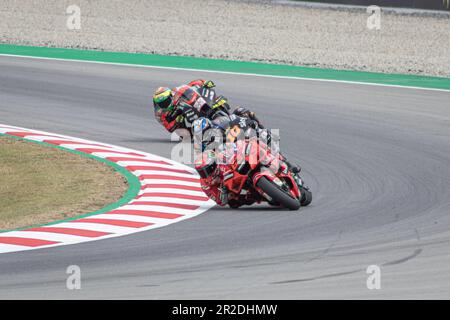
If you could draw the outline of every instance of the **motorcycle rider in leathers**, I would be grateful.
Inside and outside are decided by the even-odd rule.
[[[186,114],[179,114],[178,105],[179,100],[177,98],[181,96],[187,89],[193,89],[198,92],[201,88],[212,88],[216,86],[213,81],[209,80],[198,79],[190,82],[186,85],[184,85],[171,89],[167,87],[159,87],[155,92],[153,96],[153,101],[155,117],[170,133],[181,127]],[[256,117],[255,113],[241,107],[237,107],[233,112],[234,114],[252,119],[259,123],[259,121]]]
[[[224,177],[226,177],[226,165],[217,165],[214,156],[211,152],[206,152],[202,161],[196,163],[196,169],[199,173],[201,177],[201,185],[204,192],[219,205],[223,206],[228,205],[235,208],[244,205],[250,205],[259,200],[259,195],[248,194],[236,196],[237,195],[228,192],[227,188],[223,185]],[[155,92],[153,96],[153,101],[155,117],[165,128],[167,131],[172,132],[181,127],[185,116],[184,114],[178,114],[176,97],[181,96],[186,90],[191,89],[198,91],[202,88],[212,88],[216,85],[210,80],[197,79],[192,81],[187,84],[171,89],[167,87],[159,87]],[[260,129],[264,128],[254,113],[243,107],[237,107],[232,114],[241,117],[247,118],[255,122]],[[292,165],[286,161],[287,165],[296,173],[300,172],[300,168]]]
[[[226,162],[222,164],[218,159],[220,158],[224,159],[229,158],[234,155],[234,148],[226,150],[226,146],[222,144],[211,146],[214,144],[208,136],[208,131],[215,127],[214,122],[206,118],[200,118],[193,122],[194,140],[194,145],[199,144],[201,145],[196,149],[202,152],[195,158],[195,168],[200,176],[200,181],[202,189],[207,196],[221,206],[229,205],[230,207],[235,208],[245,205],[250,205],[261,200],[260,195],[250,192],[243,194],[236,195],[235,193],[229,192],[225,185],[225,181],[233,176],[233,172],[229,167]],[[244,117],[247,126],[257,130],[257,125],[256,121]],[[230,123],[238,123],[243,118],[232,115]],[[235,142],[236,144],[243,143],[242,139]]]
[[[259,193],[253,192],[249,190],[238,195],[229,191],[225,185],[225,181],[233,176],[233,172],[227,164],[221,164],[218,158],[227,158],[228,149],[224,149],[222,144],[222,147],[214,147],[210,149],[203,146],[201,148],[202,152],[195,163],[195,168],[200,176],[200,181],[202,189],[207,196],[221,206],[228,205],[233,208],[237,208],[243,205],[250,205],[256,202],[260,203],[262,199]],[[193,122],[194,135],[199,135],[204,139],[207,131],[214,127],[214,121],[204,118],[200,118]],[[279,154],[282,160],[282,166],[286,166],[290,170],[296,175],[296,180],[301,178],[297,175],[301,170],[299,166],[294,166],[289,163],[285,157]],[[246,126],[255,129],[255,132],[259,132],[257,121],[246,118],[245,121]],[[242,117],[232,115],[230,123],[233,125],[239,123],[243,120]],[[242,139],[238,139],[236,143],[243,143]],[[231,149],[231,155],[234,154],[234,149]],[[211,141],[207,137],[205,141]],[[298,184],[303,184],[299,180]],[[281,170],[285,169],[286,167],[282,167]]]

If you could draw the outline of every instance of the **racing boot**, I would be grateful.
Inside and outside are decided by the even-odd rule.
[[[292,172],[296,177],[301,171],[301,167],[298,165],[292,165],[287,159],[287,158],[280,153],[280,157],[281,156],[284,163],[288,166],[288,170],[292,171]]]

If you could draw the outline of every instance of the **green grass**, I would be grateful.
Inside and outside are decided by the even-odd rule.
[[[3,136],[0,139],[0,229],[10,229],[46,223],[56,220],[64,219],[100,209],[118,200],[129,189],[125,178],[108,165],[82,156],[32,143]]]

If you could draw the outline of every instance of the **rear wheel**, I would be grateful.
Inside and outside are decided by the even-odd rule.
[[[276,203],[282,206],[291,210],[298,210],[301,205],[299,199],[294,198],[286,191],[282,189],[272,181],[265,177],[261,177],[257,182],[257,186],[265,192],[272,199],[271,203]]]

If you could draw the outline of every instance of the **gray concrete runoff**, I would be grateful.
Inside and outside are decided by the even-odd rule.
[[[153,90],[160,85],[174,86],[199,77],[210,77],[216,82],[218,91],[228,97],[233,105],[243,105],[255,111],[266,127],[280,129],[281,149],[291,162],[302,165],[303,177],[313,190],[314,200],[311,206],[295,212],[276,210],[263,205],[239,209],[215,208],[197,217],[162,228],[127,236],[75,245],[0,255],[0,299],[269,299],[450,299],[450,293],[450,170],[449,93],[423,90],[226,74],[55,61],[0,56],[0,118],[2,123],[54,132],[132,148],[170,157],[171,149],[170,136],[154,119],[150,103]],[[70,264],[81,267],[81,290],[66,290],[66,269]],[[368,266],[377,265],[381,272],[381,289],[367,289]]]
[[[207,0],[158,0],[148,1],[140,0],[118,1],[101,0],[53,1],[40,0],[26,1],[3,0],[0,7],[0,42],[7,43],[115,51],[123,51],[204,57],[289,64],[325,68],[441,76],[450,76],[450,18],[442,15],[434,16],[390,13],[381,11],[381,30],[369,30],[367,26],[368,13],[363,10],[337,10],[326,6],[286,5],[264,0],[242,1]],[[67,6],[77,4],[81,10],[81,30],[70,30],[67,26]]]

